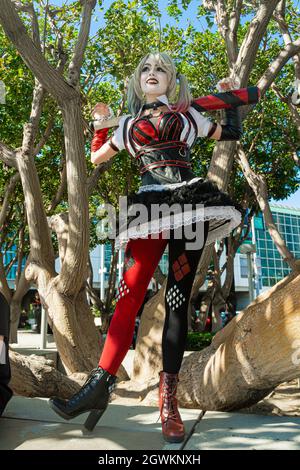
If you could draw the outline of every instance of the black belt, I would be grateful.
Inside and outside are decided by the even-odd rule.
[[[186,142],[178,141],[172,141],[170,142],[161,142],[153,143],[150,145],[146,145],[141,148],[136,154],[136,158],[139,159],[143,154],[155,151],[162,150],[167,150],[176,149],[178,150],[178,154],[182,157],[186,157],[186,155],[189,149],[189,147]]]
[[[158,142],[141,148],[136,154],[136,158],[137,162],[140,167],[140,173],[142,174],[155,168],[171,166],[191,169],[191,164],[189,160],[189,147],[185,142],[177,141],[172,142]]]

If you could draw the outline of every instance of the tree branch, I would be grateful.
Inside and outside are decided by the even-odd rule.
[[[34,43],[29,36],[24,25],[20,19],[11,0],[1,0],[0,19],[4,32],[18,50],[26,64],[44,88],[56,98],[58,102],[63,102],[64,99],[70,99],[78,97],[78,92],[70,85],[65,81],[61,74],[51,66],[49,64],[45,59],[41,52]]]
[[[232,67],[236,60],[238,54],[237,31],[239,23],[241,11],[242,4],[242,0],[237,0],[236,5],[232,9],[229,16],[226,10],[226,6],[224,0],[218,0],[216,6],[216,19],[220,32],[224,39],[228,57],[230,67]]]
[[[2,160],[5,164],[9,166],[17,169],[17,163],[16,156],[16,152],[8,147],[4,143],[0,142],[0,160]]]
[[[288,248],[284,240],[280,234],[273,218],[268,199],[268,193],[266,184],[264,178],[260,175],[254,173],[250,166],[246,154],[239,143],[237,149],[238,161],[245,177],[253,191],[255,195],[260,208],[263,214],[265,222],[271,237],[284,261],[287,262],[291,269],[295,271],[299,271],[299,266],[293,255]]]
[[[235,66],[234,67],[234,73],[241,79],[241,86],[247,84],[249,76],[253,66],[260,43],[264,35],[270,20],[279,0],[263,0],[260,5],[255,16],[251,22],[249,28],[239,51]]]
[[[1,249],[0,252],[0,292],[3,293],[3,294],[9,304],[10,302],[12,295],[11,291],[9,287],[5,270],[3,262],[3,255]]]
[[[292,43],[288,45],[282,50],[281,50],[276,59],[272,62],[264,73],[259,80],[257,84],[258,88],[259,88],[261,93],[262,98],[266,92],[269,88],[276,77],[287,62],[292,57],[300,51],[300,39],[298,39]]]
[[[32,32],[33,41],[37,48],[41,50],[41,44],[40,39],[39,28],[38,19],[32,3],[24,4],[22,3],[18,0],[11,0],[14,2],[16,10],[19,11],[27,12],[31,16]]]
[[[43,86],[35,78],[35,84],[29,122],[24,125],[22,148],[18,155],[18,167],[22,183],[24,193],[31,246],[31,253],[34,260],[44,263],[45,267],[54,268],[54,254],[44,206],[41,189],[37,172],[33,157],[34,147],[34,141],[37,134],[45,93]],[[35,223],[38,219],[39,223]]]
[[[47,124],[45,131],[37,145],[35,147],[33,151],[33,156],[37,156],[47,141],[50,136],[52,130],[55,122],[55,116],[53,115],[51,115],[50,119]]]
[[[88,195],[91,196],[97,185],[99,179],[102,174],[108,170],[109,170],[112,165],[113,161],[113,159],[111,159],[106,162],[101,164],[96,167],[88,178],[87,183],[88,191]]]
[[[96,4],[96,0],[87,0],[80,2],[83,3],[82,19],[79,33],[77,42],[75,48],[73,57],[69,66],[68,81],[73,87],[77,86],[80,74],[80,70],[82,66],[84,55],[88,40],[89,36],[92,12]]]
[[[63,167],[61,173],[61,178],[59,186],[56,193],[53,198],[50,205],[47,210],[48,213],[52,213],[61,201],[64,194],[67,188],[67,178],[66,165],[64,160],[63,164]]]
[[[279,88],[273,83],[271,86],[273,90],[281,101],[285,103],[288,107],[291,114],[291,116],[296,127],[299,138],[300,140],[300,115],[298,111],[296,106],[292,103],[291,96],[286,97],[282,95],[282,94]]]
[[[293,42],[292,39],[287,22],[286,23],[285,16],[286,2],[285,0],[281,0],[278,5],[273,15],[279,27],[282,34],[285,45],[287,46]],[[293,55],[293,59],[295,67],[295,74],[296,78],[300,79],[300,53]]]
[[[19,173],[15,173],[9,180],[4,190],[4,197],[1,208],[0,213],[0,230],[2,230],[2,227],[6,220],[8,210],[9,206],[10,200],[14,192],[15,187],[17,183],[20,179],[20,177]]]

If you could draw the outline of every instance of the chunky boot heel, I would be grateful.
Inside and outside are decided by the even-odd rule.
[[[84,425],[85,428],[89,431],[93,431],[94,428],[101,417],[105,410],[105,409],[101,410],[92,410],[85,422]]]
[[[109,402],[111,393],[115,387],[116,377],[110,374],[99,366],[98,368],[92,371],[82,388],[68,400],[65,400],[55,397],[49,400],[50,407],[60,416],[67,420],[69,420],[81,414],[89,411],[91,412],[86,421],[85,424],[86,429],[92,431],[95,426],[107,407]]]

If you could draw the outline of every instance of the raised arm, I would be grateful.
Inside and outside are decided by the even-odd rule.
[[[243,133],[242,126],[240,111],[238,106],[226,105],[226,101],[222,103],[225,111],[225,117],[221,123],[214,122],[210,122],[210,127],[206,135],[209,138],[221,141],[236,141],[240,139]],[[226,78],[218,82],[217,86],[220,93],[220,98],[222,92],[228,92],[232,90],[236,90],[239,86],[238,82],[231,78]],[[195,108],[203,106],[203,98],[199,98],[199,104],[196,98],[193,102]],[[249,96],[250,100],[253,99],[254,91]],[[216,101],[221,100],[216,94]],[[240,98],[238,101],[242,100]],[[212,103],[209,103],[210,106]]]

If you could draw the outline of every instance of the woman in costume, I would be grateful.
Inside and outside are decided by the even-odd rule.
[[[144,224],[119,227],[117,245],[126,244],[123,275],[119,285],[116,308],[110,325],[98,368],[93,371],[80,391],[69,400],[54,398],[50,400],[51,407],[62,417],[69,420],[81,413],[91,411],[84,426],[91,431],[107,407],[116,379],[116,373],[132,342],[136,315],[142,303],[149,283],[167,245],[169,250],[169,267],[165,299],[166,314],[162,338],[162,357],[163,369],[159,374],[159,402],[163,436],[167,442],[181,442],[185,435],[184,426],[178,410],[176,395],[178,376],[184,352],[188,328],[188,304],[195,274],[204,246],[228,235],[241,222],[241,215],[228,195],[220,191],[213,182],[195,177],[191,169],[190,151],[198,137],[206,137],[218,140],[238,140],[242,133],[238,108],[225,109],[226,122],[221,124],[212,121],[202,115],[196,100],[191,97],[185,77],[177,74],[173,60],[165,53],[147,54],[136,68],[128,88],[128,107],[131,114],[120,118],[119,126],[108,139],[108,129],[95,130],[91,147],[91,161],[97,165],[108,160],[125,148],[130,156],[136,159],[140,169],[142,184],[138,192],[129,196],[128,201],[129,210],[137,204],[143,204],[147,209],[148,219]],[[186,204],[193,204],[186,217],[176,213],[173,220],[164,215],[153,219],[151,212],[152,204],[178,204],[182,207]],[[188,238],[181,229],[191,227],[193,233],[201,233],[201,246],[187,249]],[[109,114],[109,106],[98,102],[93,111],[93,117],[100,120]],[[179,81],[179,95],[177,101],[171,104],[175,97]]]

